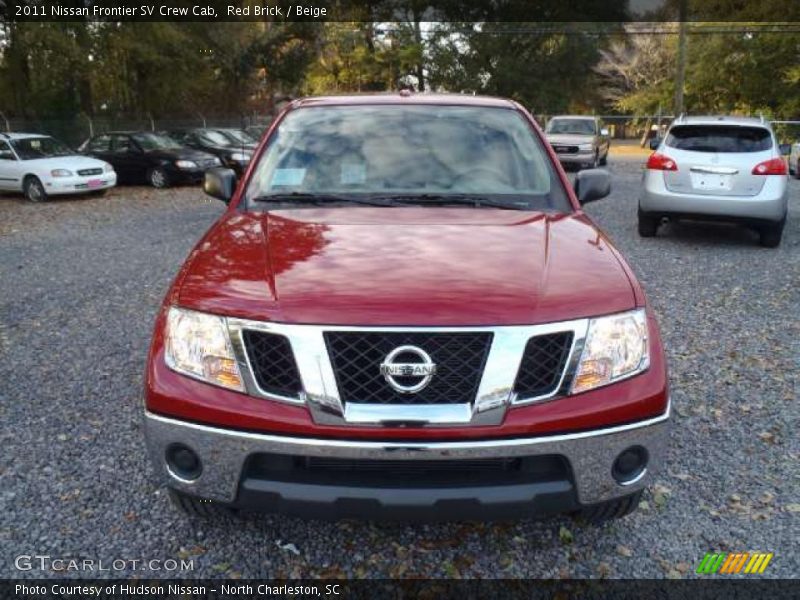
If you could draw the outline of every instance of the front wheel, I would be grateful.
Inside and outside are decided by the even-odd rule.
[[[27,200],[33,202],[41,202],[47,200],[47,194],[40,180],[34,176],[29,176],[24,180],[23,187],[24,196]]]
[[[599,524],[608,521],[624,517],[632,513],[637,509],[643,493],[643,489],[633,494],[598,504],[585,507],[578,514],[579,517],[588,522],[595,524]]]
[[[168,187],[169,183],[168,177],[165,171],[159,167],[148,170],[148,180],[151,186],[158,189]]]
[[[230,508],[220,504],[183,493],[172,488],[168,488],[168,493],[171,503],[182,513],[188,516],[204,518],[209,518],[226,514],[233,514]]]

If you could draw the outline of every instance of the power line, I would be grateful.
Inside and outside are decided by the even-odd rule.
[[[675,27],[610,27],[605,29],[570,27],[537,27],[490,29],[480,28],[455,27],[449,28],[445,27],[441,30],[448,33],[459,33],[471,35],[491,35],[495,36],[512,35],[550,35],[554,34],[565,35],[594,36],[619,35],[678,35],[679,29],[676,22]],[[800,23],[759,25],[751,24],[739,26],[709,26],[686,23],[686,35],[736,35],[773,33],[774,34],[800,34]],[[376,33],[383,34],[396,34],[404,31],[401,27],[381,26],[376,28]],[[357,27],[343,26],[342,29],[358,31]],[[432,28],[431,32],[438,31]]]

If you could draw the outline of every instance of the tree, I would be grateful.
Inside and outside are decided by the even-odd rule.
[[[673,79],[675,71],[676,41],[675,36],[636,33],[636,28],[629,28],[624,36],[617,37],[610,43],[608,48],[599,50],[600,60],[593,68],[598,78],[601,90],[600,95],[610,108],[624,112],[652,114],[661,106],[671,106],[671,97],[674,87]]]
[[[537,111],[558,112],[574,109],[587,109],[591,106],[594,95],[590,86],[591,66],[597,62],[600,39],[592,32],[562,25],[527,23],[461,23],[442,23],[434,30],[429,49],[430,60],[429,77],[432,87],[452,91],[496,95],[510,97]]]

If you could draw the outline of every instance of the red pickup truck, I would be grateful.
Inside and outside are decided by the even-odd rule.
[[[571,511],[597,521],[630,513],[662,460],[670,411],[665,361],[657,324],[640,286],[620,253],[582,210],[582,204],[605,196],[611,191],[608,171],[582,170],[571,186],[531,115],[511,100],[455,95],[401,94],[314,98],[296,101],[272,124],[240,182],[225,168],[207,172],[204,191],[228,203],[228,208],[196,245],[172,284],[157,318],[144,381],[146,435],[152,461],[178,507],[197,515],[230,508],[369,518],[506,518]]]

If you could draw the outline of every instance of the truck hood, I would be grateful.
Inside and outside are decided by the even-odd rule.
[[[213,313],[269,321],[338,325],[455,326],[533,324],[611,313],[632,308],[636,304],[632,285],[609,242],[584,215],[558,215],[489,209],[340,207],[284,210],[260,213],[228,212],[195,247],[185,265],[172,296],[182,306]]]
[[[594,135],[572,134],[546,134],[546,139],[552,144],[574,145],[584,143],[592,143],[594,139]]]

